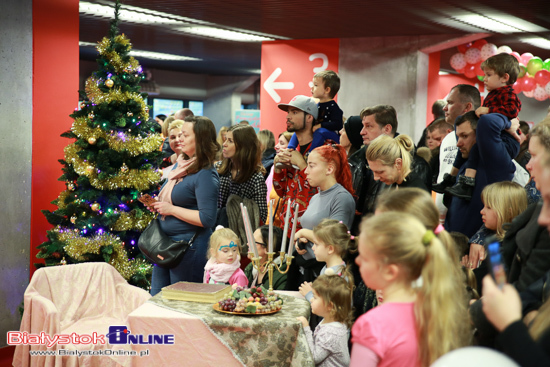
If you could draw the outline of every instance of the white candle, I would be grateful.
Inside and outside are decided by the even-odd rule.
[[[298,218],[298,204],[295,204],[295,208],[292,231],[291,230],[290,241],[288,251],[288,256],[292,256],[293,251],[295,242],[295,238],[294,238],[296,230]]]
[[[269,216],[270,214],[269,223],[269,227],[268,246],[268,252],[273,252],[273,221],[274,217],[273,212],[273,200],[270,200],[269,204]]]
[[[287,240],[289,222],[290,216],[291,203],[291,199],[288,199],[287,208],[285,219],[283,235],[282,240],[281,252],[285,253]]]
[[[244,206],[245,220],[245,226],[247,237],[249,243],[249,247],[252,248],[253,254],[254,252],[254,257],[259,257],[257,248],[254,240],[252,227],[246,206]]]

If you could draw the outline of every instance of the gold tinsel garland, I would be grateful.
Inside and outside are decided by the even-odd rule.
[[[62,190],[58,196],[57,203],[57,205],[59,209],[63,209],[66,207],[65,200],[67,197],[71,195],[71,192],[67,190]]]
[[[134,72],[138,70],[139,66],[139,62],[132,57],[129,58],[128,62],[124,62],[118,53],[113,50],[111,51],[107,51],[111,44],[111,40],[105,36],[98,44],[97,49],[100,54],[105,57],[109,59],[111,65],[113,65],[117,73],[128,72]],[[128,47],[128,51],[131,51],[132,46],[128,38],[123,34],[115,37],[114,42]]]
[[[163,140],[160,134],[153,134],[145,138],[129,137],[124,141],[115,133],[110,134],[98,127],[93,129],[88,126],[86,117],[80,117],[75,119],[71,130],[80,138],[86,140],[92,137],[96,139],[103,138],[108,142],[110,148],[119,152],[126,150],[132,156],[137,156],[145,153],[149,153],[158,150],[163,141]]]
[[[114,190],[120,188],[134,188],[140,191],[148,190],[152,185],[156,185],[162,179],[162,171],[153,169],[147,170],[129,169],[124,172],[120,172],[114,177],[107,179],[101,181],[98,177],[97,170],[95,166],[89,162],[86,162],[76,154],[81,149],[73,143],[68,145],[64,148],[65,156],[65,161],[73,165],[74,170],[81,176],[87,176],[91,185],[100,190]]]
[[[122,212],[114,225],[111,230],[118,231],[135,230],[139,231],[143,231],[147,226],[152,219],[154,219],[155,215],[147,212],[140,217],[142,218],[137,218],[135,210],[130,212]]]
[[[140,93],[132,92],[123,92],[118,88],[112,88],[109,92],[105,93],[99,88],[99,84],[105,82],[91,75],[87,80],[85,84],[85,90],[88,97],[92,103],[99,104],[105,102],[109,102],[116,101],[120,103],[126,103],[130,100],[135,100],[140,106],[140,110],[139,116],[144,116],[145,119],[148,115],[147,106]]]
[[[78,261],[85,261],[86,259],[83,255],[87,253],[100,254],[100,250],[101,246],[107,246],[111,245],[113,248],[113,252],[108,263],[115,267],[126,280],[130,279],[133,274],[137,273],[150,274],[152,271],[152,267],[148,262],[143,259],[139,259],[129,260],[123,247],[124,246],[119,237],[107,233],[90,237],[80,237],[78,233],[66,228],[58,227],[53,230],[58,233],[59,240],[68,244],[63,248],[67,254]]]

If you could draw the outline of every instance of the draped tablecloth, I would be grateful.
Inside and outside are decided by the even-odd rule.
[[[272,315],[252,316],[241,316],[225,314],[214,311],[211,304],[188,302],[164,299],[160,293],[129,315],[129,326],[133,334],[175,334],[175,345],[134,345],[135,350],[150,350],[149,356],[132,358],[134,366],[160,366],[181,365],[185,361],[194,366],[271,366],[315,366],[300,322],[296,320],[297,316],[310,317],[310,304],[303,299],[282,295],[284,303],[282,310]]]

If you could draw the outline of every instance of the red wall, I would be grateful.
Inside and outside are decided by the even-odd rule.
[[[33,97],[32,162],[30,271],[32,276],[38,245],[47,240],[46,231],[52,228],[40,210],[45,209],[53,210],[57,207],[49,203],[66,187],[57,180],[62,173],[61,166],[56,160],[63,158],[63,149],[71,140],[59,137],[61,133],[71,128],[72,121],[69,115],[78,104],[79,60],[79,0],[41,0],[33,2]]]

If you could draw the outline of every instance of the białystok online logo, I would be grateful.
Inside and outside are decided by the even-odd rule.
[[[112,344],[165,344],[167,345],[174,344],[175,338],[173,334],[151,334],[147,335],[139,334],[131,334],[130,330],[125,326],[120,326],[110,326],[107,335],[94,332],[90,335],[73,333],[69,334],[56,334],[52,336],[43,332],[39,334],[33,334],[25,332],[15,331],[11,331],[7,333],[8,345],[45,345],[50,348],[57,344],[60,345],[74,344],[72,345],[95,344],[105,345],[107,343]],[[107,336],[107,342],[105,339]]]

